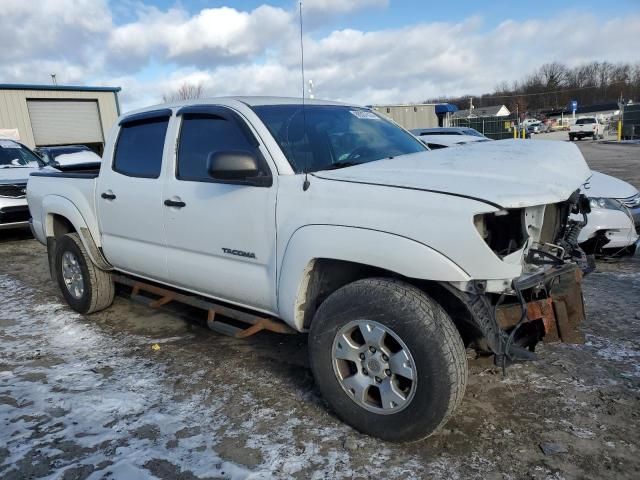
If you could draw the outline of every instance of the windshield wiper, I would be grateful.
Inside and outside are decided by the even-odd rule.
[[[343,161],[338,161],[319,170],[331,170],[349,167],[359,165],[361,164],[361,162]]]

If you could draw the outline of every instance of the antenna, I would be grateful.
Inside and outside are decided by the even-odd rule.
[[[302,101],[303,127],[303,138],[306,137],[306,120],[305,97],[305,83],[304,60],[303,26],[303,13],[302,15],[303,2],[300,0],[299,5],[300,36],[301,59]],[[308,190],[310,183],[308,179],[308,168],[307,161],[305,161],[305,166],[304,171],[305,175],[303,185],[303,191]]]

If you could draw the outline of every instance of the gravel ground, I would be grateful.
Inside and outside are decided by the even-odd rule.
[[[110,479],[279,478],[329,479],[340,478],[467,478],[500,479],[640,478],[640,257],[604,262],[584,281],[588,319],[584,325],[586,345],[542,345],[538,361],[510,367],[505,377],[489,363],[470,359],[471,377],[464,402],[444,430],[427,440],[409,445],[390,444],[360,435],[337,420],[327,409],[313,384],[306,357],[306,340],[303,335],[281,336],[267,333],[239,341],[212,333],[184,310],[154,311],[118,296],[111,309],[85,318],[66,307],[48,277],[45,249],[25,232],[1,233],[0,241],[0,478]],[[593,168],[615,174],[639,186],[640,147],[620,147],[585,141],[578,143]]]

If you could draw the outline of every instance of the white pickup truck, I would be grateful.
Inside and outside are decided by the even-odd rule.
[[[534,357],[533,346],[540,340],[576,341],[583,314],[580,271],[576,264],[583,256],[576,243],[589,203],[578,191],[591,174],[577,147],[570,144],[511,140],[481,143],[466,148],[429,151],[408,132],[366,108],[314,100],[302,105],[300,99],[241,97],[190,101],[138,110],[121,117],[111,133],[98,172],[33,173],[27,185],[34,235],[47,246],[51,272],[70,306],[84,315],[109,307],[114,297],[113,273],[141,279],[267,315],[309,335],[310,364],[320,390],[339,417],[362,432],[397,442],[425,438],[444,424],[461,401],[467,380],[466,346],[494,356],[499,365]]]
[[[570,141],[579,140],[583,138],[590,137],[595,140],[604,138],[604,125],[601,124],[596,117],[579,117],[574,124],[570,126],[569,135]]]

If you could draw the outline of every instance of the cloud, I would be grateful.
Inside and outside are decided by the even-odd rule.
[[[0,75],[7,81],[48,78],[51,72],[67,73],[71,78],[76,79],[94,63],[100,44],[109,34],[113,27],[110,11],[105,0],[42,0],[36,3],[20,0],[2,0],[0,23]]]
[[[207,95],[247,94],[300,96],[300,57],[295,2],[289,3],[289,9],[265,5],[245,11],[230,7],[206,8],[191,14],[180,6],[162,9],[133,1],[126,21],[116,22],[110,8],[119,8],[102,0],[43,0],[37,9],[23,0],[3,0],[0,24],[0,77],[6,82],[40,83],[49,81],[49,74],[56,72],[60,83],[122,85],[121,99],[124,110],[159,102],[162,96],[187,81],[202,84]],[[500,82],[518,80],[545,62],[558,61],[571,65],[589,61],[640,61],[636,46],[640,33],[640,15],[604,18],[585,12],[564,12],[543,20],[507,21],[489,28],[477,16],[458,22],[433,22],[413,23],[403,27],[367,31],[352,29],[331,31],[329,19],[320,30],[309,30],[305,37],[306,78],[313,79],[316,97],[368,104],[388,102],[420,101],[433,96],[487,93]],[[304,9],[326,15],[343,15],[358,10],[385,7],[387,0],[305,0]]]
[[[156,8],[147,8],[140,10],[137,21],[116,27],[111,34],[107,47],[109,53],[108,60],[115,65],[120,65],[130,71],[141,63],[145,63],[152,57],[179,64],[196,66],[232,63],[251,59],[265,54],[268,49],[277,48],[282,40],[292,32],[290,13],[278,8],[266,5],[262,5],[250,12],[239,11],[233,8],[225,7],[204,9],[190,17],[185,10],[178,8],[162,11]]]
[[[367,8],[378,8],[387,6],[389,2],[388,0],[303,0],[303,11],[312,14],[344,14]],[[296,8],[299,3],[300,2],[296,2]]]

